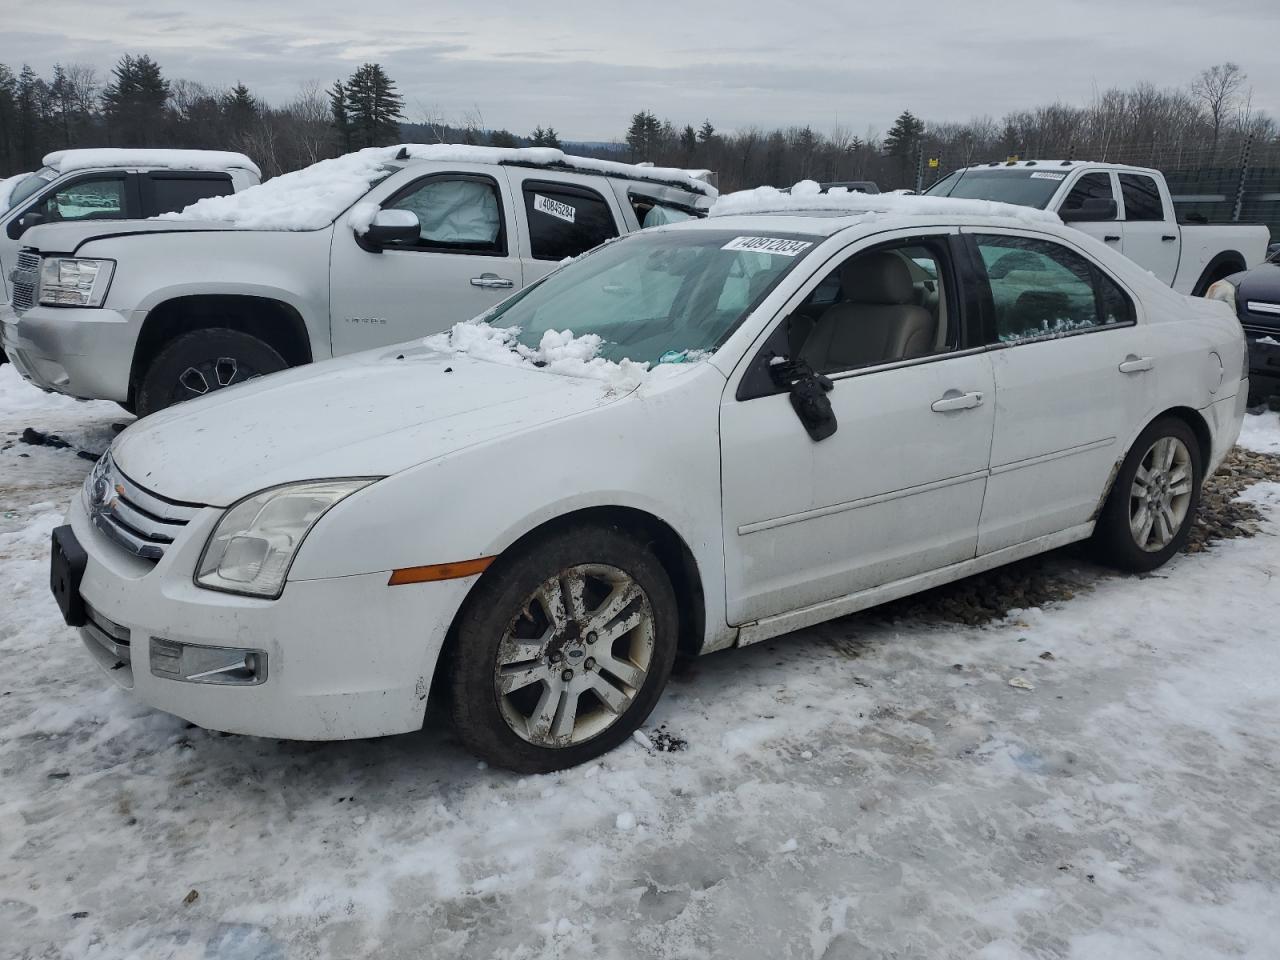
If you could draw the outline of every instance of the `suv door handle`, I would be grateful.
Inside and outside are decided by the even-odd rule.
[[[949,390],[944,396],[931,404],[931,409],[935,412],[945,412],[975,408],[982,404],[984,397],[983,392],[976,392],[962,393],[956,390]]]
[[[1175,235],[1162,235],[1162,242],[1174,242],[1179,238]]]
[[[1119,235],[1105,235],[1104,238],[1105,242],[1111,243],[1114,242],[1120,242],[1121,238]]]
[[[509,279],[500,277],[492,273],[485,273],[479,277],[471,278],[469,283],[474,287],[494,289],[507,289],[513,287],[513,281]]]
[[[1124,361],[1119,364],[1119,371],[1128,374],[1149,371],[1153,368],[1153,359],[1150,357],[1138,357],[1130,354]]]

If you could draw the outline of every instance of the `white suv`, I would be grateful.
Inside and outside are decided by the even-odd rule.
[[[327,739],[380,736],[420,728],[432,689],[447,695],[462,740],[486,759],[523,771],[545,771],[589,760],[630,736],[658,700],[675,656],[746,645],[1092,536],[1103,558],[1128,570],[1152,570],[1179,550],[1194,519],[1201,483],[1233,445],[1245,412],[1245,346],[1238,321],[1222,302],[1178,296],[1128,259],[1037,211],[962,201],[849,195],[843,216],[722,215],[638,233],[598,248],[450,334],[302,368],[163,412],[126,429],[95,469],[54,539],[51,582],[63,612],[111,680],[149,704],[213,729],[273,737]],[[774,195],[784,212],[801,200]]]
[[[475,315],[549,272],[561,261],[622,233],[703,213],[717,191],[685,171],[578,158],[545,148],[504,149],[435,145],[368,149],[275,178],[240,195],[203,200],[176,217],[127,223],[47,226],[31,230],[15,279],[14,312],[3,318],[3,345],[21,374],[35,385],[78,397],[115,400],[143,415],[192,397],[292,366],[435,332]]]

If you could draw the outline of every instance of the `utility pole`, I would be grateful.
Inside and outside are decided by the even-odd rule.
[[[1246,137],[1241,153],[1239,177],[1233,213],[1232,222],[1239,222],[1241,216],[1246,188],[1246,182],[1253,136],[1252,133]]]

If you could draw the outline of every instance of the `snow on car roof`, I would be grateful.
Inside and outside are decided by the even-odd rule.
[[[16,185],[30,175],[30,172],[17,174],[0,180],[0,212],[7,210],[9,205],[9,199],[13,189]]]
[[[1153,169],[1134,165],[1100,161],[1045,159],[1032,159],[1015,161],[991,161],[975,163],[959,169],[970,170],[1004,170],[1017,171],[1032,168],[1050,170],[1069,170],[1081,167],[1122,170],[1144,170]]]
[[[284,174],[235,194],[203,199],[179,212],[161,215],[160,219],[192,219],[229,222],[246,229],[297,231],[322,229],[367,193],[372,185],[387,176],[389,165],[399,161],[533,165],[664,183],[714,198],[716,188],[693,177],[689,171],[620,163],[567,155],[555,148],[503,148],[442,144],[409,144],[396,146],[367,148]]]
[[[46,155],[42,163],[62,174],[77,170],[108,167],[144,167],[183,170],[212,170],[245,169],[261,177],[261,171],[255,163],[242,153],[210,150],[156,149],[89,148],[57,151]]]
[[[1015,219],[1028,222],[1062,224],[1057,214],[1029,207],[990,201],[916,195],[870,194],[834,188],[824,194],[816,181],[806,180],[796,184],[786,193],[774,187],[768,186],[721,195],[711,207],[710,217],[719,217],[746,214],[822,214],[876,218],[883,216],[904,217],[928,217],[947,216]]]

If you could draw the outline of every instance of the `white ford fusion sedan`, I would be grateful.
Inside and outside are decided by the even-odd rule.
[[[1076,541],[1092,539],[1101,557],[1129,571],[1156,568],[1180,549],[1195,514],[1201,484],[1236,440],[1247,396],[1245,344],[1238,321],[1222,303],[1184,298],[1100,243],[1043,215],[913,198],[869,198],[857,215],[789,212],[718,216],[634,234],[596,249],[447,335],[281,373],[153,416],[127,429],[94,469],[53,544],[51,585],[65,617],[109,677],[146,703],[215,730],[304,740],[373,737],[421,728],[428,696],[447,698],[461,740],[485,760],[519,771],[547,771],[587,761],[624,741],[655,707],[676,657],[752,643]]]

